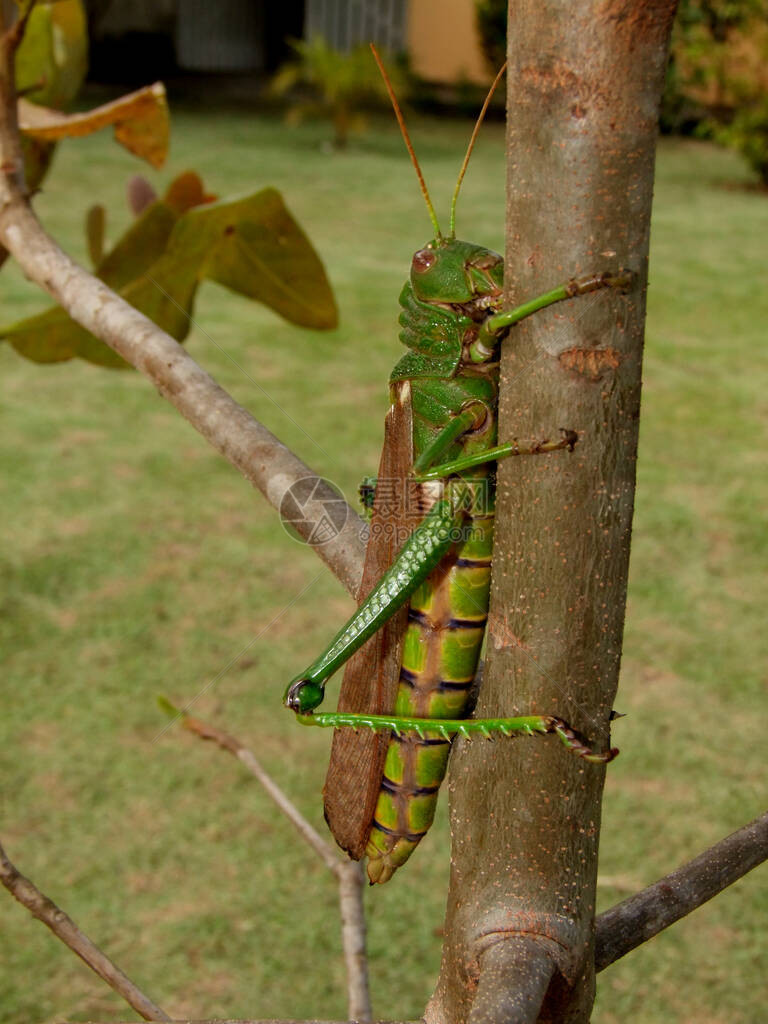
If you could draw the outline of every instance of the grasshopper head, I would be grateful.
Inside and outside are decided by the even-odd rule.
[[[480,299],[501,297],[503,281],[503,260],[500,255],[484,247],[452,238],[429,243],[413,255],[410,279],[416,298],[426,302],[451,304],[464,304]]]

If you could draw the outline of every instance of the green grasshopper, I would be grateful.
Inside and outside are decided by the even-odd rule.
[[[627,288],[632,276],[627,272],[605,273],[570,281],[510,311],[502,311],[503,258],[487,248],[455,238],[455,204],[476,136],[503,67],[492,85],[473,132],[452,199],[448,237],[442,234],[394,92],[375,51],[436,232],[433,239],[413,255],[410,276],[400,295],[400,339],[409,349],[392,371],[383,451],[373,494],[371,528],[358,609],[314,662],[290,684],[283,699],[301,723],[336,727],[324,793],[326,819],[339,845],[356,860],[367,854],[370,884],[385,882],[406,861],[431,824],[453,736],[555,733],[572,752],[591,763],[607,764],[619,751],[595,753],[564,720],[547,715],[477,720],[466,720],[488,614],[494,515],[495,463],[506,456],[572,450],[578,435],[564,430],[557,439],[497,444],[498,344],[512,326],[541,308],[602,288]],[[322,701],[327,680],[346,662],[338,712],[312,713]]]

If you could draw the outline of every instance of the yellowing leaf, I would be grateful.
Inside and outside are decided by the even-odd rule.
[[[19,127],[26,134],[40,141],[54,142],[64,138],[85,136],[110,125],[114,126],[115,140],[133,153],[156,167],[162,166],[167,156],[169,133],[169,118],[164,86],[159,82],[86,112],[68,114],[19,99]]]

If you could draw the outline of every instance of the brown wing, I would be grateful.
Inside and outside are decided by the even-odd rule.
[[[418,488],[409,477],[413,459],[410,389],[408,382],[400,382],[393,387],[393,403],[386,417],[384,443],[378,474],[378,481],[359,601],[363,600],[390,565],[406,537],[418,524]],[[324,790],[325,817],[338,844],[355,860],[363,857],[381,782],[390,733],[344,728],[335,730]],[[343,677],[338,708],[346,712],[387,713],[393,710],[398,683],[408,607],[407,603],[348,661]]]

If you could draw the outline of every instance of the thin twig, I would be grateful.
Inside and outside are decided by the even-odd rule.
[[[4,180],[21,195],[25,196],[24,163],[18,126],[17,101],[15,85],[15,52],[20,40],[16,38],[16,27],[22,19],[8,27],[3,9],[3,3],[0,3],[0,165]]]
[[[278,808],[294,826],[301,837],[319,856],[338,881],[343,952],[347,969],[348,1010],[351,1018],[361,1022],[372,1021],[372,1015],[368,978],[368,965],[366,949],[366,926],[363,902],[364,880],[361,865],[342,858],[317,832],[264,769],[252,751],[233,736],[195,717],[182,713],[181,720],[183,727],[204,740],[211,741],[232,754],[254,775]]]
[[[694,859],[650,886],[600,915],[596,923],[595,970],[600,971],[711,899],[768,858],[768,811],[760,817],[711,847]]]
[[[183,727],[203,740],[211,741],[238,758],[257,779],[278,808],[294,826],[301,836],[315,851],[332,873],[338,878],[341,860],[330,845],[324,840],[263,768],[251,750],[246,747],[232,735],[186,713],[181,713],[181,723]]]
[[[351,1018],[364,1023],[373,1020],[369,984],[366,938],[367,930],[363,897],[367,879],[361,862],[341,859],[339,867],[339,903],[342,944],[347,976],[348,1011]]]
[[[15,868],[0,843],[0,881],[11,894],[35,917],[43,923],[133,1008],[139,1014],[146,1020],[170,1021],[170,1017],[138,988],[75,924],[70,917]]]
[[[38,0],[29,0],[25,9],[19,13],[16,19],[6,31],[6,38],[10,46],[16,49],[20,45],[26,29],[29,18]]]

